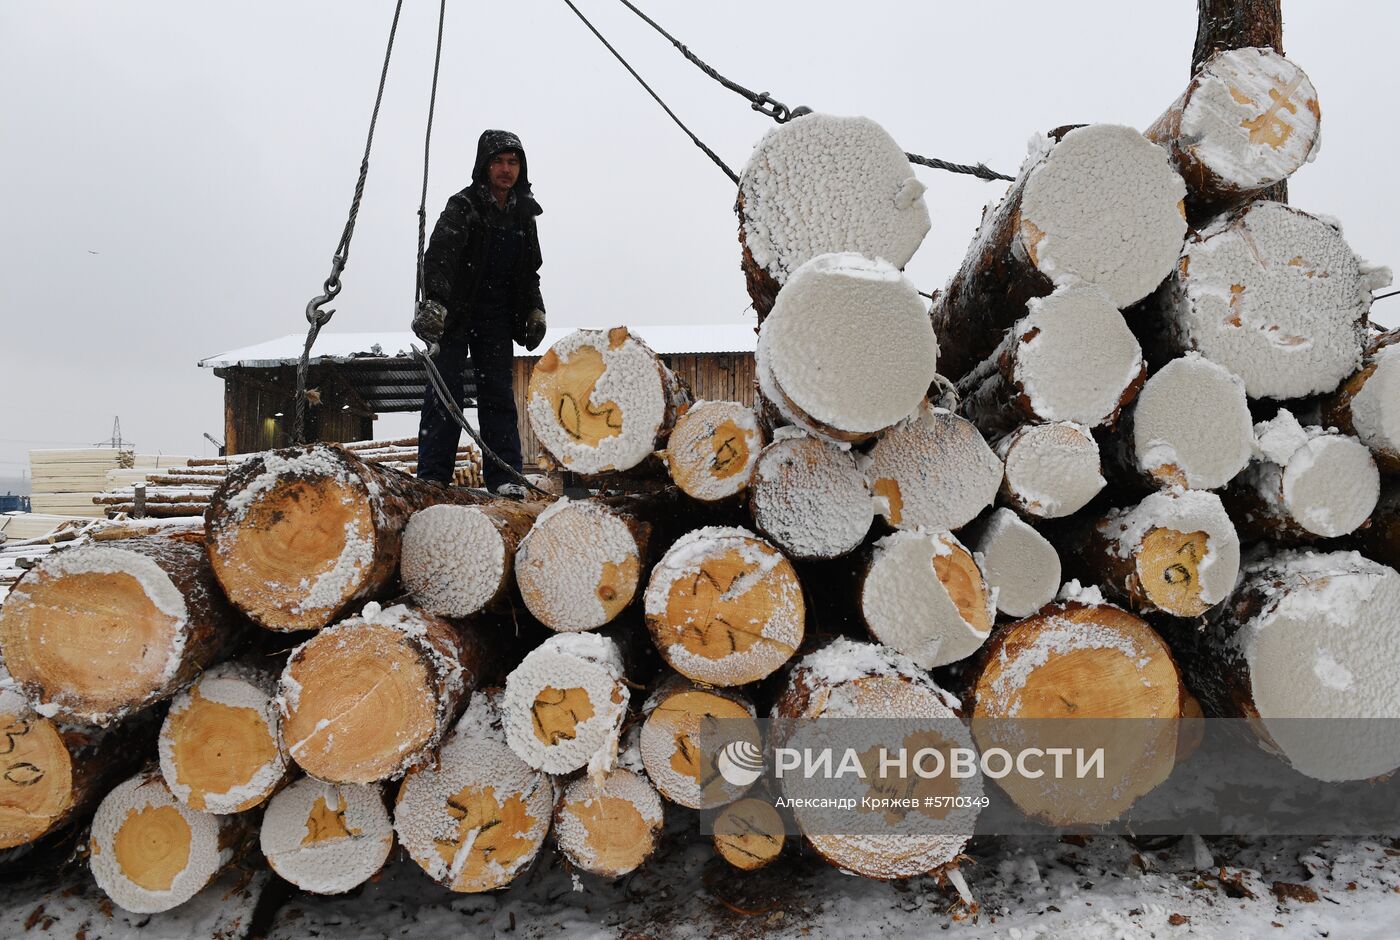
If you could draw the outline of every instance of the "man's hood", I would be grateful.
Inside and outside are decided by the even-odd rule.
[[[519,154],[520,164],[519,176],[513,188],[518,194],[531,195],[531,186],[528,175],[528,164],[526,154],[519,137],[513,133],[505,130],[490,129],[483,132],[479,139],[476,160],[472,175],[473,183],[490,186],[487,171],[491,160],[497,155],[505,151],[515,151]]]

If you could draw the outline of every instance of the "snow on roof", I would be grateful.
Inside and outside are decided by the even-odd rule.
[[[753,323],[735,323],[642,325],[629,328],[633,334],[641,338],[658,354],[679,354],[741,352],[753,353],[757,338]],[[342,362],[367,357],[409,357],[410,344],[424,345],[411,331],[365,333],[320,333],[309,362]],[[305,341],[305,334],[291,334],[271,340],[201,359],[198,364],[202,368],[265,367],[298,363]],[[514,349],[516,357],[534,357],[567,335],[583,327],[550,327],[541,347],[532,353],[517,344]],[[603,324],[596,328],[605,328],[617,324]]]

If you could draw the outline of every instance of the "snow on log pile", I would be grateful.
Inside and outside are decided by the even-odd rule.
[[[959,866],[992,786],[1033,821],[1077,828],[1120,822],[1194,751],[1199,716],[1249,718],[1251,740],[1299,773],[1325,780],[1371,780],[1400,768],[1400,737],[1382,728],[1348,735],[1337,722],[1400,719],[1392,623],[1400,589],[1400,343],[1368,322],[1371,295],[1390,275],[1359,260],[1326,217],[1256,198],[1316,154],[1320,111],[1305,75],[1275,51],[1247,49],[1218,54],[1146,135],[1124,126],[1088,123],[1037,134],[1019,176],[987,211],[962,264],[928,305],[903,271],[931,224],[923,190],[899,146],[867,118],[801,115],[763,137],[744,171],[738,195],[743,272],[759,315],[755,404],[693,400],[667,362],[624,324],[576,332],[546,350],[532,373],[525,414],[570,496],[511,500],[412,479],[413,440],[320,445],[159,467],[88,467],[123,488],[144,474],[146,513],[200,512],[202,525],[109,524],[5,549],[21,573],[0,615],[0,650],[12,675],[0,684],[0,851],[42,846],[92,821],[90,863],[103,891],[134,912],[178,905],[242,853],[255,831],[270,869],[308,893],[342,894],[376,876],[396,841],[433,882],[458,893],[507,887],[543,855],[560,858],[582,883],[646,870],[663,823],[700,813],[731,875],[818,858],[871,879],[931,875],[969,900]],[[901,746],[934,750],[1070,744],[1104,746],[1104,776],[893,779],[883,767],[845,793],[907,804],[845,822],[779,798],[829,797],[773,770],[775,747],[850,746],[853,725],[893,729]],[[128,513],[125,490],[99,500]],[[811,852],[784,851],[797,832]]]

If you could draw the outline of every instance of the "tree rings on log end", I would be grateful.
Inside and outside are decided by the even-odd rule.
[[[785,828],[782,818],[770,801],[753,798],[746,798],[727,805],[715,819],[713,839],[717,853],[732,866],[743,871],[753,871],[764,867],[779,858],[785,843]]]
[[[882,434],[871,450],[866,468],[879,511],[891,525],[902,528],[956,529],[970,522],[994,501],[1003,477],[1003,465],[972,423],[945,410],[925,405],[904,421]]]
[[[715,502],[737,495],[748,486],[763,441],[753,409],[736,402],[726,401],[701,401],[695,403],[677,422],[668,440],[664,456],[671,478],[684,493],[702,502]]]
[[[773,546],[742,528],[706,527],[679,538],[653,570],[645,596],[646,620],[658,649],[671,668],[696,681],[718,686],[740,685],[766,677],[794,655],[803,638],[805,609],[801,585],[790,562]]]
[[[515,577],[528,611],[553,631],[568,632],[591,630],[609,623],[634,600],[639,585],[645,540],[639,542],[638,534],[649,534],[646,525],[629,519],[599,502],[561,498],[539,515],[529,533],[521,541],[515,559]]]
[[[749,787],[728,782],[717,770],[715,744],[743,740],[753,753],[760,753],[761,741],[754,708],[739,692],[702,688],[676,676],[650,697],[645,707],[646,719],[641,727],[638,746],[648,777],[667,800],[692,809],[712,809],[739,798]]]
[[[791,555],[798,558],[834,558],[851,552],[864,540],[875,514],[868,480],[851,452],[817,438],[798,435],[781,437],[763,449],[754,468],[749,504],[757,529]]]
[[[507,678],[501,709],[506,738],[511,748],[530,766],[556,774],[568,773],[583,767],[607,769],[615,763],[621,725],[630,696],[623,674],[623,664],[617,644],[608,637],[591,633],[566,633],[553,635],[526,656]]]
[[[340,894],[355,888],[377,873],[387,860],[394,844],[393,828],[379,786],[335,785],[310,777],[303,777],[273,796],[263,816],[260,837],[261,850],[275,873],[300,888],[316,894]]]
[[[584,775],[568,784],[555,811],[554,830],[559,849],[574,867],[608,878],[620,877],[638,868],[653,852],[663,821],[663,804],[658,794],[646,777],[618,767],[598,781]]]

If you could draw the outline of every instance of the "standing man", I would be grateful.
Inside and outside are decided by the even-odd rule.
[[[487,130],[480,136],[471,185],[450,198],[435,227],[424,256],[424,300],[415,313],[412,330],[427,343],[440,344],[435,363],[462,406],[465,400],[463,383],[469,350],[475,373],[481,437],[489,449],[518,472],[523,466],[513,388],[513,339],[532,351],[544,338],[546,323],[538,272],[542,262],[535,219],[543,211],[531,194],[525,151],[519,137],[507,131]],[[426,390],[419,431],[418,478],[451,483],[461,429],[442,406],[430,385]],[[523,497],[526,491],[487,457],[483,462],[486,487],[494,493]]]

